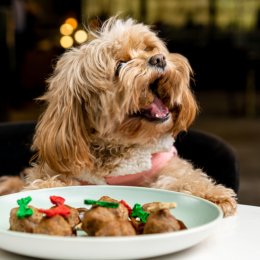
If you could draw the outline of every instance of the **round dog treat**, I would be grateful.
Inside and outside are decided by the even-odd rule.
[[[82,228],[88,235],[93,236],[120,236],[135,235],[136,233],[134,228],[128,219],[128,209],[124,205],[113,199],[106,196],[100,197],[100,201],[105,201],[119,203],[118,208],[110,208],[96,205],[92,206],[92,208],[85,212],[82,221]]]
[[[69,236],[74,234],[75,233],[74,229],[76,225],[78,225],[80,221],[79,214],[78,210],[74,208],[64,204],[65,200],[64,198],[57,196],[50,196],[50,198],[51,202],[56,205],[54,206],[49,209],[39,209],[39,211],[45,214],[45,217],[44,217],[36,228],[35,233],[54,235]]]
[[[73,231],[69,223],[60,215],[56,215],[52,217],[44,217],[36,227],[35,226],[34,233],[40,234],[44,234],[62,236],[71,236],[73,235]]]
[[[178,231],[184,229],[186,229],[186,226],[182,223],[181,223],[170,213],[169,209],[162,209],[157,211],[150,214],[145,225],[143,230],[143,234],[151,234],[158,233],[173,232]]]
[[[136,235],[136,232],[133,226],[130,221],[124,220],[116,220],[112,221],[111,221],[104,223],[104,225],[99,228],[95,233],[94,236],[131,236]]]
[[[18,207],[12,209],[10,213],[9,224],[10,222],[10,230],[15,231],[25,232],[29,233],[33,233],[35,228],[40,222],[42,219],[44,215],[38,211],[39,210],[32,206],[28,206],[33,212],[34,213],[30,216],[22,218],[17,217],[17,213],[19,209]]]

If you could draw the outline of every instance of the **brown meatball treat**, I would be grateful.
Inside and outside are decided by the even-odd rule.
[[[82,228],[88,235],[93,236],[120,236],[135,235],[136,233],[134,228],[130,222],[126,219],[121,218],[116,215],[118,214],[114,214],[115,210],[114,213],[111,208],[106,208],[102,207],[98,206],[100,207],[95,207],[86,212],[82,220]]]
[[[120,204],[117,208],[109,208],[95,205],[89,210],[85,212],[82,221],[82,228],[88,235],[93,236],[118,236],[135,235],[135,230],[131,224],[128,219],[128,212],[127,208],[118,202],[118,201],[106,196],[100,197],[100,201],[115,202]]]
[[[164,209],[156,211],[150,214],[144,227],[143,234],[148,234],[161,233],[178,231],[185,228],[181,225],[177,219],[172,215],[168,209]]]
[[[116,208],[108,208],[115,216],[123,219],[128,219],[128,212],[127,208],[123,205],[117,200],[111,198],[107,196],[103,196],[98,200],[103,201],[119,203],[119,206]]]
[[[112,221],[114,221],[116,218],[114,214],[111,210],[111,209],[98,206],[99,207],[93,207],[89,210],[85,212],[82,221],[82,229],[86,232],[91,236],[94,236],[97,230],[98,230],[106,223]]]
[[[80,222],[79,211],[77,209],[67,205],[64,205],[70,210],[70,214],[68,216],[64,216],[64,219],[69,223],[72,228],[79,224]],[[53,208],[57,207],[55,206],[53,207],[51,208]]]
[[[131,236],[136,235],[136,232],[134,228],[130,222],[126,220],[116,220],[109,222],[105,222],[103,226],[99,226],[101,227],[95,232],[94,236]]]
[[[28,217],[22,218],[18,218],[17,215],[16,215],[19,208],[13,208],[10,213],[10,220],[9,218],[10,226],[10,230],[15,231],[25,232],[29,233],[33,233],[36,226],[39,224],[43,217],[43,214],[41,213],[35,208],[31,206],[29,206],[29,208],[33,209],[33,215]]]
[[[55,215],[55,216],[48,218],[50,217],[44,217],[39,224],[35,227],[34,232],[34,233],[41,234],[53,235],[60,236],[69,236],[73,235],[73,231],[69,223],[63,217],[59,215]]]

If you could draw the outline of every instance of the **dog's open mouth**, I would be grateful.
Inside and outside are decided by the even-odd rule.
[[[163,102],[160,98],[157,93],[158,80],[156,80],[156,81],[151,84],[150,83],[150,88],[152,91],[154,95],[154,99],[152,103],[141,109],[140,110],[137,114],[137,115],[142,117],[150,121],[162,122],[166,121],[169,117],[170,113],[168,108]]]
[[[150,105],[146,107],[141,109],[138,114],[140,116],[144,117],[149,120],[152,121],[164,121],[168,119],[169,115],[169,110],[163,103],[161,99],[156,96],[155,95],[154,100]]]

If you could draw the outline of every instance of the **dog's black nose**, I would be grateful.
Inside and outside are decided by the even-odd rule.
[[[164,69],[166,65],[166,60],[164,55],[162,54],[157,54],[149,58],[149,61],[148,61],[150,65],[155,66],[159,68],[160,68]]]

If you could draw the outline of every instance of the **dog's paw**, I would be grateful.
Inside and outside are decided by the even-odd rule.
[[[236,196],[235,192],[231,189],[225,187],[221,185],[218,185],[211,189],[210,193],[205,196],[205,200],[206,199],[216,204],[222,209],[224,216],[225,217],[234,215],[236,213],[237,205]]]
[[[24,183],[22,179],[20,177],[16,176],[4,176],[0,177],[0,195],[5,195],[21,191],[23,189]]]

